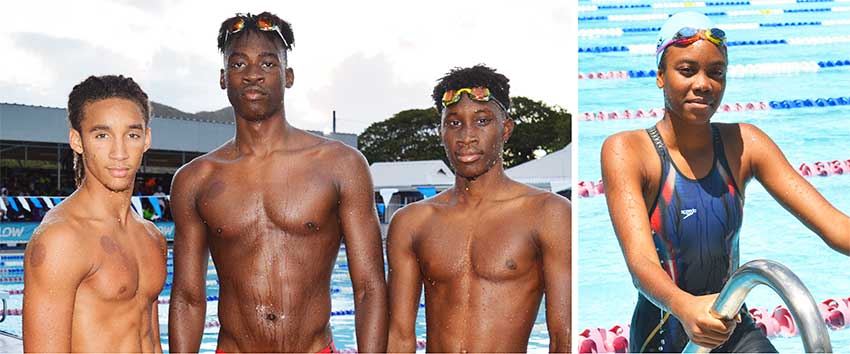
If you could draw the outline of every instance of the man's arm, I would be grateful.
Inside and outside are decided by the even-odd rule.
[[[92,264],[86,254],[86,245],[69,230],[59,226],[35,233],[25,250],[24,284],[26,291],[23,301],[23,343],[25,352],[71,352],[72,326],[76,294],[79,286],[93,268]]]
[[[158,313],[158,298],[154,298],[151,305],[150,332],[154,352],[158,353],[162,353],[162,348],[160,338],[160,327]],[[159,244],[159,249],[161,250],[161,254],[148,260],[150,262],[159,262],[163,265],[167,265],[167,241],[164,236],[154,223],[147,221],[146,220],[145,225],[151,235],[155,236]],[[164,280],[166,277],[166,267],[163,267],[161,274]]]
[[[194,166],[190,163],[179,170],[175,175],[172,185],[171,197],[172,213],[175,223],[175,233],[173,249],[174,259],[174,271],[172,293],[169,308],[169,352],[198,352],[203,332],[206,312],[206,280],[209,253],[206,238],[205,226],[195,207],[195,198],[199,182],[190,169]]]
[[[162,353],[162,350],[160,338],[160,334],[158,316],[158,299],[152,302],[151,309],[151,329],[152,337],[154,348],[154,353]]]
[[[790,212],[812,231],[819,235],[828,246],[841,253],[850,256],[850,217],[835,208],[807,181],[792,167],[778,147],[769,136],[753,125],[747,124],[739,124],[743,141],[745,141],[745,156],[749,156],[751,173],[783,207]]]
[[[387,255],[389,267],[388,275],[390,316],[388,346],[388,352],[416,352],[416,346],[415,323],[419,307],[422,285],[422,281],[419,267],[413,247],[413,231],[417,227],[411,224],[411,215],[414,211],[413,206],[408,206],[395,213],[390,224],[387,239]]]
[[[663,310],[671,313],[680,320],[689,338],[697,344],[711,348],[718,346],[727,340],[735,326],[734,321],[722,321],[715,318],[709,311],[717,295],[694,296],[680,289],[661,267],[652,237],[645,200],[642,191],[644,167],[641,165],[643,158],[637,137],[621,133],[607,138],[602,148],[602,171],[605,194],[612,223],[634,283],[638,290],[657,306]]]
[[[547,325],[550,338],[550,352],[566,353],[570,351],[571,295],[571,209],[569,201],[562,197],[553,195],[548,197],[543,206],[543,220],[538,238],[540,243],[543,257],[544,285],[546,300],[546,311]]]
[[[355,327],[359,352],[386,352],[387,336],[387,298],[381,235],[375,207],[373,186],[366,159],[356,150],[349,150],[340,157],[342,164],[338,170],[346,175],[338,176],[340,194],[339,215],[347,251],[347,255],[355,300]]]

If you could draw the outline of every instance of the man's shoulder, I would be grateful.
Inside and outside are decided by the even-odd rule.
[[[321,155],[325,161],[336,164],[359,164],[363,163],[368,165],[367,161],[360,151],[339,141],[316,136],[317,139],[314,147]]]
[[[541,208],[547,209],[552,208],[559,209],[570,210],[571,206],[571,202],[567,198],[555,193],[529,186],[526,187],[530,190],[526,192],[525,197],[531,202],[538,205]]]
[[[217,168],[216,160],[221,148],[219,148],[197,157],[180,167],[175,173],[173,178],[172,189],[175,184],[179,185],[188,183],[192,185],[197,185],[198,181],[214,173]]]
[[[77,199],[72,194],[45,214],[45,215],[33,233],[30,242],[36,241],[40,239],[55,238],[55,235],[63,235],[62,238],[82,238],[86,235],[85,231],[87,227],[85,217],[77,212],[81,209]]]
[[[134,219],[142,226],[144,235],[137,235],[151,242],[146,244],[150,251],[155,248],[159,250],[160,254],[165,258],[167,254],[167,241],[162,233],[154,223],[137,215]],[[130,236],[136,236],[135,234]]]
[[[63,267],[81,263],[76,261],[87,256],[89,250],[94,249],[90,232],[85,232],[86,228],[85,221],[78,220],[65,212],[59,211],[46,215],[34,232],[28,243],[25,253],[30,263],[44,263],[46,255],[52,258],[61,257],[64,261],[55,259],[48,263]]]
[[[422,223],[437,216],[438,210],[447,206],[444,192],[431,198],[421,200],[407,205],[396,211],[392,216],[391,223],[406,226],[411,226],[416,227]]]
[[[539,212],[553,212],[570,214],[571,208],[571,203],[567,198],[552,192],[514,181],[517,187],[517,199],[520,200],[522,205],[518,207],[524,210],[536,210],[535,214],[539,214]]]
[[[314,145],[310,148],[311,152],[308,156],[310,156],[311,163],[313,163],[325,173],[335,177],[338,180],[355,176],[363,177],[363,175],[369,173],[369,163],[362,153],[356,149],[339,141],[320,137],[319,136]],[[362,181],[362,179],[358,178],[354,181]]]
[[[146,219],[137,214],[134,219],[143,227],[145,232],[147,236],[160,240],[164,241],[164,237],[162,233],[159,229],[154,222]]]
[[[54,213],[45,216],[39,225],[34,231],[29,243],[33,243],[74,241],[72,242],[84,241],[84,233],[81,232],[82,226],[79,221],[73,219],[63,213]]]
[[[571,202],[566,197],[547,191],[538,196],[540,209],[545,217],[553,217],[556,219],[567,219],[571,218]]]

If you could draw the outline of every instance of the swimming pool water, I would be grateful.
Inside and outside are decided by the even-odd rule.
[[[830,298],[850,298],[850,259],[831,250],[812,232],[777,203],[758,182],[747,185],[743,224],[740,234],[741,264],[760,258],[772,259],[786,265],[802,279],[817,302]],[[574,334],[586,328],[607,327],[630,322],[637,296],[611,225],[604,195],[577,200],[578,218],[578,324]],[[850,159],[850,129],[847,118],[850,113],[850,106],[834,106],[715,114],[713,122],[751,122],[771,136],[795,168],[802,163],[838,159]],[[817,73],[799,73],[728,78],[723,103],[822,98],[850,96],[850,67],[820,68]],[[579,84],[579,112],[609,112],[663,107],[663,97],[652,78],[633,78],[626,80],[581,80]],[[850,59],[850,44],[733,46],[728,49],[730,65]],[[606,137],[619,131],[648,128],[658,119],[646,119],[578,122],[578,181],[598,181],[601,177],[599,157],[601,145]],[[654,69],[654,55],[636,55],[632,53],[579,53],[579,69],[581,73]],[[841,36],[850,26],[831,26],[770,27],[751,30],[726,30],[729,41]],[[848,18],[847,12],[818,12],[773,15],[712,18],[717,24],[795,22],[840,20]],[[844,213],[850,213],[850,200],[847,196],[850,175],[806,178],[822,195]],[[618,37],[579,38],[579,47],[654,44],[656,32],[626,33]],[[840,7],[847,3],[801,3],[757,6],[726,6],[685,9],[706,12],[713,12],[776,8],[793,9]],[[747,298],[747,306],[772,309],[783,302],[766,287],[757,287]],[[579,28],[610,28],[661,27],[662,20],[632,22],[580,21]],[[609,10],[578,14],[582,16],[624,14],[671,13],[682,10],[666,8]],[[834,351],[850,351],[850,329],[829,332]],[[780,352],[801,352],[802,345],[799,337],[771,339]],[[649,2],[621,1],[616,3],[636,4]],[[589,1],[580,1],[579,5],[589,5]]]

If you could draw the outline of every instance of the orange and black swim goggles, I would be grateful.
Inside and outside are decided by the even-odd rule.
[[[463,93],[467,93],[468,97],[472,100],[480,102],[484,102],[493,101],[507,113],[506,107],[497,99],[491,95],[490,88],[478,86],[480,87],[463,88],[445,91],[442,98],[442,102],[445,108],[460,101]]]
[[[726,46],[726,36],[724,31],[718,28],[704,29],[697,29],[689,27],[684,27],[677,32],[671,39],[664,43],[660,43],[655,54],[657,55],[662,52],[668,47],[672,45],[683,46],[689,45],[701,39],[705,39],[718,46]]]
[[[225,33],[224,42],[226,43],[229,36],[236,33],[240,32],[248,26],[253,26],[261,31],[268,32],[273,31],[277,33],[284,44],[284,48],[289,48],[289,44],[283,35],[278,25],[274,24],[274,21],[269,16],[257,16],[249,14],[237,14],[236,19],[227,29]]]

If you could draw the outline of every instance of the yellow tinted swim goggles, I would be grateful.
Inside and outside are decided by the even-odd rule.
[[[507,109],[505,107],[499,100],[492,96],[489,88],[478,86],[480,87],[466,88],[462,88],[454,90],[449,90],[445,91],[442,98],[442,102],[445,107],[447,107],[460,101],[462,94],[467,93],[468,97],[474,101],[483,102],[493,101],[496,103],[507,113]]]

